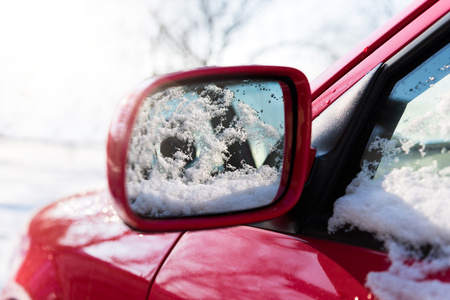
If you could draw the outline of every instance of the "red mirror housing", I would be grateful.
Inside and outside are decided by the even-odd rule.
[[[242,66],[238,67],[214,67],[182,72],[151,78],[143,82],[121,101],[111,124],[107,145],[107,172],[109,189],[117,212],[124,222],[137,230],[150,231],[174,231],[213,228],[258,222],[281,216],[290,210],[297,202],[300,196],[311,166],[313,157],[310,151],[311,127],[311,97],[309,84],[304,74],[294,68],[263,66]],[[126,177],[127,155],[134,123],[140,106],[149,94],[179,83],[202,81],[227,80],[236,80],[246,78],[252,78],[260,80],[275,80],[283,83],[283,94],[291,96],[284,103],[285,122],[284,155],[280,186],[274,202],[270,205],[254,209],[221,214],[185,217],[149,218],[138,215],[131,209],[126,190]]]

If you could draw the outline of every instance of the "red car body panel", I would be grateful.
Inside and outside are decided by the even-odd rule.
[[[234,227],[225,229],[191,232],[184,234],[162,267],[152,287],[149,299],[370,299],[371,295],[363,286],[365,274],[361,274],[359,281],[340,265],[315,247],[314,240],[305,240],[279,233],[248,227]],[[351,264],[350,268],[362,270],[367,267],[376,270],[388,264],[385,255],[362,248],[327,242],[329,251],[337,252],[334,257],[353,254],[362,259],[348,260],[344,264]]]
[[[355,295],[361,299],[370,298],[370,293],[363,286],[368,271],[384,271],[390,266],[386,254],[364,248],[307,237],[292,236],[266,230],[243,226],[229,228],[181,233],[148,233],[132,230],[117,217],[106,192],[100,192],[64,199],[42,210],[31,222],[25,240],[26,247],[21,250],[16,263],[20,265],[15,277],[2,293],[5,300],[10,293],[16,295],[19,289],[31,299],[146,299],[151,288],[150,299],[173,298],[178,299],[207,298],[241,298],[256,297],[290,299],[299,298],[354,299]]]
[[[150,285],[162,263],[180,236],[180,233],[142,233],[132,230],[119,219],[111,205],[109,193],[107,191],[64,199],[42,210],[31,222],[25,239],[27,246],[17,258],[20,265],[12,285],[6,287],[3,297],[5,298],[19,286],[26,291],[30,299],[146,299]]]

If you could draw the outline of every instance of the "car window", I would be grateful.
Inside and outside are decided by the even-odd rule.
[[[396,83],[381,114],[381,118],[376,127],[362,159],[362,164],[368,165],[374,172],[374,176],[382,176],[397,168],[407,166],[416,170],[435,163],[438,171],[446,170],[450,165],[450,77],[450,45],[447,45],[411,72]]]
[[[434,54],[408,74],[396,82],[381,110],[376,124],[361,161],[361,170],[346,189],[346,193],[334,203],[333,215],[328,221],[328,230],[332,232],[349,225],[353,228],[372,233],[387,245],[392,242],[414,248],[441,249],[448,247],[450,258],[450,231],[448,197],[450,193],[450,44]]]
[[[438,274],[448,274],[450,257],[450,208],[449,204],[450,186],[450,47],[448,44],[395,83],[386,101],[380,101],[381,109],[378,115],[378,120],[367,145],[361,163],[361,170],[346,189],[345,195],[336,200],[333,209],[333,215],[328,222],[328,231],[335,232],[342,228],[346,232],[355,228],[370,233],[381,242],[388,253],[391,265],[387,271],[368,273],[366,285],[377,295],[396,295],[399,286],[418,286],[430,295],[439,289],[448,291],[448,285],[432,279]],[[427,297],[417,296],[421,299]]]

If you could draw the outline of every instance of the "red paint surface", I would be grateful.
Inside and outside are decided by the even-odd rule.
[[[181,238],[181,233],[162,233],[152,234],[133,231],[118,219],[105,192],[64,199],[44,209],[31,222],[28,234],[24,239],[18,260],[18,268],[13,280],[6,288],[3,296],[8,295],[34,299],[146,299],[151,285],[151,299],[168,297],[178,299],[207,298],[269,298],[288,299],[293,298],[352,299],[356,296],[364,300],[371,294],[362,286],[367,272],[386,270],[389,264],[385,254],[358,247],[305,237],[300,238],[251,227],[235,227],[222,229],[187,232]]]
[[[334,242],[322,239],[318,239],[305,236],[299,237],[315,249],[328,257],[338,264],[348,272],[359,282],[364,285],[366,277],[369,272],[377,272],[386,271],[390,265],[390,261],[385,252],[381,252],[347,244]]]
[[[368,299],[372,295],[362,286],[362,280],[357,279],[339,264],[316,248],[322,242],[312,239],[306,241],[291,236],[249,227],[234,227],[225,229],[191,232],[184,234],[162,267],[152,287],[149,299],[357,299]],[[364,261],[370,268],[381,260],[385,261],[385,256],[376,252],[361,248],[326,242],[328,251],[339,252],[338,256],[358,255],[353,264],[353,268],[368,269],[359,264]]]
[[[113,209],[107,192],[65,199],[50,206],[39,213],[31,222],[28,234],[24,240],[25,244],[18,259],[17,272],[11,284],[6,287],[4,294],[20,289],[26,292],[31,299],[145,299],[152,281],[164,259],[179,237],[181,233],[164,233],[152,234],[133,231],[118,218]]]

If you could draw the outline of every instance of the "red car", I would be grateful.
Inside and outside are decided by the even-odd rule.
[[[46,207],[33,218],[14,258],[12,275],[0,299],[359,299],[446,298],[450,289],[449,238],[445,214],[449,201],[450,92],[450,2],[430,0],[416,2],[368,38],[310,84],[300,71],[284,67],[254,66],[207,68],[162,76],[145,81],[121,102],[110,129],[107,148],[108,190],[73,196]],[[424,206],[428,203],[437,203],[433,209]]]

